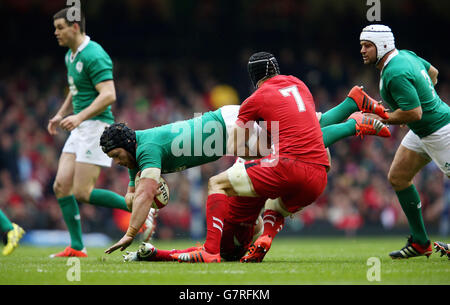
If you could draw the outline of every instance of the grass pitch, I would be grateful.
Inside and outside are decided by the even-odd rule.
[[[339,285],[348,284],[370,285],[375,284],[416,284],[420,285],[429,284],[450,285],[450,260],[435,253],[429,259],[422,257],[405,260],[393,260],[387,255],[390,251],[398,249],[403,246],[406,240],[402,237],[376,238],[280,238],[275,240],[263,263],[257,264],[244,264],[237,262],[228,262],[217,264],[182,264],[175,262],[140,262],[126,263],[122,262],[122,254],[119,250],[110,255],[106,255],[103,248],[88,248],[89,257],[79,260],[79,279],[71,277],[71,268],[75,266],[66,258],[49,259],[49,254],[62,250],[62,248],[40,248],[28,246],[21,246],[11,255],[6,257],[0,256],[0,284],[33,284],[37,285],[46,284],[68,285],[77,284],[85,285],[96,284],[106,285],[125,284],[173,285],[264,285],[335,284]],[[184,248],[194,245],[189,241],[157,241],[153,243],[160,249]],[[380,263],[379,281],[369,281],[367,276],[373,264],[368,265],[368,260],[372,257],[378,258]],[[128,251],[136,251],[138,244],[134,244],[129,247]]]

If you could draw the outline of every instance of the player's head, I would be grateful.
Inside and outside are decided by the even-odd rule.
[[[136,135],[135,131],[128,127],[123,123],[115,123],[107,127],[106,127],[100,139],[100,145],[103,151],[118,164],[130,168],[136,168]]]
[[[86,24],[85,17],[81,9],[77,7],[69,7],[71,8],[66,8],[59,11],[53,16],[53,21],[55,29],[54,33],[57,39],[60,46],[69,46],[76,36],[85,33],[85,28]]]
[[[376,64],[389,52],[395,49],[395,40],[393,34],[391,30],[388,26],[378,24],[375,24],[364,27],[360,35],[361,52],[365,64]]]
[[[277,75],[280,74],[280,71],[278,63],[275,57],[271,53],[265,52],[254,53],[249,59],[248,64],[248,69],[249,75],[254,86],[256,89],[258,86],[258,82]]]

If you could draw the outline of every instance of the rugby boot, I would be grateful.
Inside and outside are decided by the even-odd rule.
[[[347,119],[354,119],[356,122],[356,135],[361,137],[362,139],[364,135],[374,135],[382,137],[390,137],[391,134],[387,126],[380,121],[376,119],[370,117],[360,112],[355,112]]]
[[[87,257],[87,253],[86,248],[84,248],[81,250],[76,250],[68,246],[63,251],[58,253],[52,254],[49,256],[50,258],[61,257]]]
[[[450,249],[449,251],[450,245],[439,241],[435,241],[437,242],[434,242],[434,247],[436,252],[440,252],[440,256],[443,257],[441,256],[447,255],[448,259],[450,259]]]
[[[14,223],[12,224],[13,228],[13,229],[7,232],[5,238],[5,246],[3,249],[2,254],[6,256],[10,254],[18,247],[20,239],[22,238],[25,233],[25,231],[21,227]]]
[[[365,113],[372,113],[376,114],[385,120],[389,118],[387,111],[383,105],[372,98],[365,92],[364,93],[363,87],[358,86],[354,86],[347,96],[354,100],[360,110]]]
[[[271,246],[272,240],[273,239],[266,235],[265,236],[261,236],[250,246],[247,254],[240,259],[240,262],[244,263],[251,262],[262,262],[262,261],[269,250]]]
[[[207,252],[203,249],[199,250],[198,250],[186,253],[179,253],[171,254],[170,256],[175,259],[179,262],[198,263],[220,263],[221,259],[220,254],[211,254]]]
[[[428,258],[432,253],[432,248],[431,243],[429,240],[426,244],[422,245],[417,243],[412,242],[412,236],[409,236],[406,245],[401,249],[397,251],[394,251],[389,254],[392,259],[407,259],[412,257],[425,256]]]

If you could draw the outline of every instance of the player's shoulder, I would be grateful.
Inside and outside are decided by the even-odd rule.
[[[143,156],[148,155],[156,155],[160,153],[161,147],[161,140],[158,136],[157,130],[155,128],[144,130],[136,130],[136,143],[137,141],[136,154],[137,160],[142,159]]]
[[[405,76],[410,76],[414,75],[417,69],[421,67],[420,65],[420,59],[413,51],[405,50],[399,50],[397,56],[393,57],[391,61],[383,70],[383,76],[389,78],[393,78]]]
[[[382,74],[383,78],[389,78],[398,77],[403,75],[403,76],[408,74],[411,67],[411,64],[408,52],[404,52],[407,50],[400,50],[397,55],[394,56],[383,69],[383,73]]]
[[[305,84],[298,78],[292,75],[278,75],[273,77],[264,84],[267,86],[262,86],[262,91],[267,90],[278,90],[278,89],[290,86],[297,85],[304,86]]]
[[[81,53],[84,59],[89,61],[93,61],[97,60],[101,58],[110,58],[108,54],[100,44],[94,41],[90,40],[88,44],[86,46]]]

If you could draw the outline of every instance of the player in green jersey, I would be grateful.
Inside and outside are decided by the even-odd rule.
[[[134,131],[122,123],[114,124],[104,130],[100,141],[103,151],[117,163],[129,169],[130,183],[125,197],[128,205],[132,207],[132,214],[128,230],[124,237],[117,243],[108,249],[105,253],[110,253],[120,248],[123,250],[130,245],[143,223],[157,192],[159,178],[162,173],[172,173],[218,160],[227,153],[227,141],[239,113],[239,106],[225,106],[215,111],[208,112],[199,117],[184,121],[177,122],[150,129]],[[369,135],[390,136],[389,129],[378,120],[367,120],[367,117],[358,112],[348,118],[354,111],[363,110],[362,101],[368,97],[359,87],[354,87],[344,102],[353,107],[346,107],[347,112],[331,110],[319,115],[325,144],[327,146],[343,138],[354,135]],[[248,149],[255,152],[254,158],[260,155],[266,155],[270,153],[270,147],[264,152],[265,145],[258,142],[267,138],[264,129],[255,124],[249,131],[248,142],[260,149]],[[367,103],[371,110],[375,109],[376,102],[372,100]],[[139,185],[135,185],[135,176],[140,171]],[[343,119],[343,115],[349,120],[339,124]],[[378,110],[385,109],[378,105]]]
[[[85,19],[80,9],[76,7],[72,7],[61,10],[53,16],[53,21],[55,29],[54,33],[60,46],[68,48],[65,58],[69,87],[70,91],[55,116],[49,120],[47,130],[52,135],[57,135],[57,126],[70,133],[62,151],[53,188],[71,237],[71,244],[62,252],[50,256],[53,257],[77,256],[84,257],[86,253],[82,238],[80,215],[77,201],[113,208],[117,208],[128,211],[124,197],[108,190],[94,188],[102,167],[110,167],[112,162],[110,158],[102,151],[99,145],[100,136],[104,129],[115,121],[110,107],[116,99],[115,87],[113,77],[113,64],[110,57],[99,44],[91,40],[85,33]]]
[[[389,254],[393,259],[420,256],[429,256],[432,252],[431,244],[425,228],[421,211],[421,201],[418,193],[413,183],[413,177],[427,164],[433,160],[446,176],[450,178],[450,107],[440,99],[434,88],[437,82],[438,70],[425,60],[408,50],[397,50],[395,46],[394,37],[390,28],[383,25],[369,25],[363,29],[360,36],[361,52],[364,64],[374,64],[380,72],[380,94],[382,98],[392,109],[388,119],[381,119],[382,123],[398,125],[406,124],[410,129],[402,141],[396,153],[388,174],[388,179],[395,191],[409,224],[411,235],[404,247],[398,251],[394,251]]]

